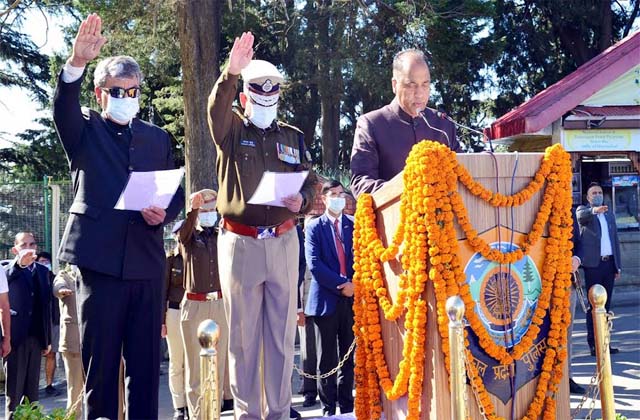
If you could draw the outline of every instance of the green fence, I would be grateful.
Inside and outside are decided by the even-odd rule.
[[[73,200],[73,190],[69,180],[58,181],[46,177],[39,181],[16,183],[3,183],[0,187],[0,260],[13,258],[11,251],[16,233],[23,231],[29,231],[34,233],[40,251],[52,251],[61,240],[68,217],[68,212]],[[173,245],[170,233],[171,223],[165,229],[165,249],[170,249]],[[95,238],[98,243],[99,238]]]

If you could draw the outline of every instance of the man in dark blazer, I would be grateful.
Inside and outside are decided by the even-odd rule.
[[[93,13],[81,23],[73,47],[73,52],[61,71],[54,98],[53,115],[57,131],[69,160],[74,189],[74,199],[60,248],[60,260],[79,266],[81,274],[77,292],[83,364],[86,372],[85,415],[91,419],[101,417],[115,419],[118,415],[118,375],[121,356],[125,364],[126,403],[128,418],[145,419],[157,418],[162,308],[162,294],[165,259],[163,244],[163,227],[174,219],[184,204],[183,192],[179,188],[167,209],[151,206],[140,211],[114,210],[115,205],[132,171],[152,171],[174,169],[170,138],[164,130],[136,118],[142,78],[139,66],[131,57],[120,56],[103,59],[97,64],[94,75],[95,95],[103,113],[81,108],[79,98],[82,80],[86,65],[97,56],[106,40],[101,34],[101,18]]]
[[[620,249],[615,218],[603,201],[603,189],[596,183],[592,183],[587,190],[587,199],[590,204],[579,206],[576,210],[576,216],[579,226],[580,234],[576,244],[575,254],[579,259],[584,271],[586,289],[587,293],[594,284],[601,284],[607,291],[606,311],[610,310],[614,281],[620,276],[621,266]],[[587,337],[591,355],[595,357],[595,347],[591,309],[586,313],[587,329]],[[618,349],[610,348],[611,355],[617,353]]]
[[[306,228],[305,247],[306,261],[312,276],[305,314],[313,318],[316,328],[318,367],[319,373],[325,373],[334,368],[347,352],[354,338],[353,331],[353,256],[353,219],[343,214],[345,203],[345,192],[340,182],[334,180],[324,183],[321,191],[323,202],[327,210],[323,215],[309,222]],[[335,415],[339,405],[341,414],[353,412],[353,399],[352,392],[354,377],[353,355],[350,356],[340,370],[339,374],[320,380],[319,392],[325,415]]]
[[[48,274],[49,270],[43,265],[36,263],[36,243],[34,235],[29,232],[21,232],[16,235],[12,251],[16,257],[6,268],[8,281],[11,318],[11,336],[12,352],[2,360],[6,378],[5,389],[5,419],[11,419],[16,408],[22,401],[23,397],[33,401],[38,401],[39,380],[42,355],[46,355],[50,351],[51,339],[51,301],[52,295]]]

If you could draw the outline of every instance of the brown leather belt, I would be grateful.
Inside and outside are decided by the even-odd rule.
[[[601,261],[609,261],[614,256],[610,255],[606,255],[608,256],[601,256]]]
[[[246,225],[227,219],[222,219],[222,228],[239,235],[247,236],[260,239],[274,238],[282,235],[292,229],[296,224],[295,219],[290,219],[278,225],[268,227],[252,226]]]
[[[222,299],[222,292],[220,291],[214,291],[216,292],[202,293],[194,293],[186,292],[186,296],[187,300],[198,301],[205,301],[218,300]]]

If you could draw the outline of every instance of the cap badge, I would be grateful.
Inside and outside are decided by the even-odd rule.
[[[273,88],[274,85],[270,79],[267,79],[262,85],[261,87],[264,92],[270,92]]]

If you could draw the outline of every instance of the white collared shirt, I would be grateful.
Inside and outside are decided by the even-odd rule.
[[[604,213],[598,213],[597,216],[601,229],[600,252],[601,256],[608,256],[613,255],[611,240],[607,221]]]
[[[331,226],[332,237],[335,244],[335,235],[336,233],[334,228],[335,226],[336,217],[333,217],[327,210],[325,213],[330,222]],[[338,223],[338,230],[340,234],[340,240],[341,244],[342,242],[342,212],[338,218],[337,217]]]

